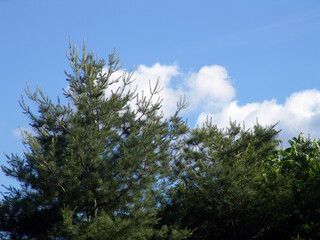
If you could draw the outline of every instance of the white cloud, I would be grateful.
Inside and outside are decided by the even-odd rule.
[[[311,134],[311,137],[320,137],[320,91],[315,89],[296,92],[287,98],[284,104],[279,104],[276,99],[259,102],[248,103],[244,105],[239,105],[236,99],[236,90],[233,86],[227,71],[224,67],[216,65],[202,67],[198,72],[184,73],[180,72],[178,65],[163,65],[157,63],[150,67],[143,65],[139,65],[133,76],[136,80],[133,85],[138,87],[136,92],[144,91],[145,95],[149,96],[149,80],[153,86],[159,78],[159,85],[164,89],[159,95],[163,100],[163,110],[166,116],[173,114],[176,109],[176,104],[182,95],[186,95],[187,99],[190,103],[190,107],[184,112],[197,118],[197,124],[201,125],[208,117],[212,119],[213,123],[222,128],[228,126],[230,120],[235,121],[241,124],[244,122],[247,129],[253,127],[257,122],[262,125],[271,125],[279,122],[277,129],[282,129],[280,136],[284,141],[298,135],[301,131],[305,134]],[[174,77],[180,79],[178,84],[173,84]],[[118,83],[110,88],[114,90],[121,85]],[[120,76],[125,71],[119,71],[115,77]]]
[[[215,109],[224,105],[235,97],[235,90],[229,80],[228,74],[225,68],[217,65],[207,66],[202,67],[198,72],[194,72],[183,74],[179,71],[179,67],[176,65],[162,65],[157,63],[150,67],[141,64],[134,73],[133,78],[135,81],[133,86],[137,86],[137,93],[141,94],[142,90],[145,96],[150,96],[149,83],[154,86],[157,80],[159,80],[159,86],[163,89],[158,96],[163,99],[163,110],[165,115],[168,116],[174,113],[177,107],[176,103],[180,100],[180,97],[185,95],[190,103],[190,107],[186,110],[189,112],[194,110],[214,108]],[[113,84],[107,91],[107,97],[110,93],[110,90],[115,91],[121,84],[121,80],[117,84]],[[112,79],[116,79],[124,74],[125,70],[121,70],[114,74]],[[174,77],[179,77],[180,83],[173,87],[172,81]]]
[[[161,65],[157,63],[150,67],[141,64],[135,72],[135,77],[138,85],[143,87],[145,89],[149,88],[149,84],[148,81],[154,81],[158,79],[159,79],[160,86],[167,88],[169,87],[171,78],[180,74],[179,69],[177,65],[173,65],[169,66],[165,65]]]
[[[184,93],[180,90],[174,89],[171,86],[171,81],[173,77],[180,75],[179,69],[177,65],[162,65],[157,63],[150,67],[143,65],[141,65],[137,68],[132,77],[135,80],[131,86],[132,90],[136,89],[136,93],[141,97],[142,94],[148,98],[150,95],[150,83],[153,90],[158,80],[159,82],[159,86],[162,91],[155,97],[154,101],[156,101],[159,97],[163,100],[162,104],[163,108],[162,109],[165,115],[168,116],[174,113],[177,107],[176,103],[179,101],[180,97]],[[112,85],[108,88],[106,92],[106,96],[110,96],[110,90],[115,91],[122,85],[121,78],[118,83]],[[111,79],[113,80],[123,76],[126,72],[124,69],[115,73]]]
[[[200,69],[199,72],[191,74],[191,76],[187,79],[187,83],[189,88],[189,94],[194,101],[199,105],[199,101],[205,101],[206,103],[210,103],[210,105],[216,105],[227,102],[231,101],[235,96],[235,90],[230,83],[228,74],[225,68],[217,65],[210,66],[205,66]]]
[[[179,69],[177,65],[173,65],[169,66],[157,63],[152,66],[148,67],[144,65],[140,65],[136,71],[133,77],[137,80],[133,83],[137,85],[137,92],[140,93],[143,91],[145,96],[150,96],[150,88],[149,83],[153,88],[155,85],[157,80],[159,80],[159,86],[162,90],[156,98],[155,101],[159,97],[163,99],[163,110],[166,116],[168,116],[174,113],[176,109],[176,104],[180,98],[180,94],[184,94],[179,90],[173,89],[170,83],[173,77],[180,75]]]
[[[241,106],[235,101],[230,102],[223,107],[222,111],[214,113],[210,112],[202,113],[198,116],[197,124],[202,124],[206,120],[207,116],[212,119],[212,121],[220,127],[228,126],[230,120],[240,123],[245,122],[246,128],[251,128],[258,122],[262,125],[271,125],[279,122],[277,129],[282,129],[280,136],[285,140],[297,135],[302,132],[305,134],[311,134],[311,137],[318,137],[320,134],[320,128],[319,124],[320,116],[320,91],[314,89],[312,90],[306,90],[294,93],[285,100],[287,101],[283,104],[278,104],[275,100],[251,103]]]

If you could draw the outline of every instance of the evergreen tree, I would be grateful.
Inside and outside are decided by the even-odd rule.
[[[202,127],[198,127],[191,132],[190,137],[186,139],[186,144],[180,159],[177,163],[176,173],[179,178],[176,186],[169,195],[168,202],[162,209],[159,215],[166,224],[178,224],[182,227],[186,227],[195,231],[190,239],[263,239],[267,232],[278,224],[282,219],[278,213],[286,199],[287,191],[283,184],[285,180],[279,172],[277,163],[279,157],[277,148],[279,141],[275,139],[277,132],[273,126],[266,128],[256,125],[252,131],[248,131],[233,123],[226,129],[220,129],[208,121]],[[270,236],[270,239],[277,239]]]
[[[68,56],[73,73],[66,75],[69,86],[64,92],[64,96],[70,101],[69,105],[61,105],[60,101],[56,104],[46,97],[39,87],[34,94],[27,89],[26,94],[38,107],[38,112],[34,113],[22,98],[21,107],[31,121],[32,132],[23,131],[23,143],[26,149],[22,157],[14,154],[8,157],[8,166],[2,168],[6,175],[17,179],[21,184],[20,190],[9,186],[0,206],[0,231],[3,238],[20,239],[181,239],[188,235],[188,231],[181,231],[163,226],[157,230],[153,227],[157,221],[155,215],[158,204],[157,200],[163,192],[169,172],[170,162],[176,152],[174,144],[181,134],[186,131],[186,127],[177,113],[187,105],[182,100],[178,105],[177,111],[170,119],[165,119],[161,111],[161,101],[152,101],[159,90],[158,84],[150,88],[151,98],[132,92],[132,71],[117,79],[112,76],[120,69],[119,60],[114,53],[110,55],[108,63],[83,49],[83,56],[79,57],[79,51],[70,44]],[[109,87],[119,81],[123,82],[116,91],[110,91]]]

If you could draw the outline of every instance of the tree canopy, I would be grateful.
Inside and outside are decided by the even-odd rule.
[[[134,90],[133,71],[125,72],[119,77],[115,77],[121,69],[120,60],[114,51],[106,61],[86,52],[85,45],[81,57],[78,49],[70,43],[68,57],[72,72],[66,73],[68,86],[63,93],[69,104],[54,103],[39,87],[33,94],[28,86],[25,92],[28,100],[36,104],[37,111],[29,107],[23,95],[20,102],[23,112],[30,120],[33,132],[22,131],[25,150],[22,156],[15,154],[7,155],[7,165],[1,165],[5,174],[18,180],[21,184],[20,188],[8,187],[0,203],[0,236],[5,239],[179,239],[318,239],[320,234],[319,218],[320,214],[320,140],[311,140],[301,135],[289,141],[290,146],[286,149],[281,149],[275,125],[263,127],[258,124],[252,129],[245,129],[233,121],[227,129],[220,129],[210,120],[191,130],[179,114],[187,105],[183,98],[177,105],[177,111],[171,117],[164,117],[161,107],[161,99],[156,98],[160,88],[157,83],[150,87],[150,94],[146,95]],[[119,87],[114,91],[114,83]]]

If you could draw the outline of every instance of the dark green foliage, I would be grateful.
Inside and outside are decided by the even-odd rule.
[[[279,211],[279,204],[283,202],[286,190],[281,183],[285,180],[277,173],[278,147],[278,140],[275,140],[276,132],[273,126],[269,128],[264,128],[258,125],[251,131],[246,131],[232,123],[229,128],[224,131],[208,122],[201,128],[199,127],[192,131],[191,136],[187,140],[181,159],[177,163],[180,178],[176,187],[171,193],[169,202],[164,208],[161,216],[164,222],[169,222],[195,230],[192,239],[247,239],[260,238],[267,231],[280,221],[275,214]]]
[[[290,215],[288,215],[288,223],[286,231],[290,233],[293,236],[298,236],[302,239],[320,239],[320,156],[319,140],[312,140],[307,138],[300,134],[298,137],[289,141],[290,147],[282,152],[282,159],[280,163],[280,168],[283,175],[285,176],[289,183],[291,188],[291,196],[289,208],[290,208]]]
[[[169,163],[174,153],[174,142],[186,128],[177,113],[186,105],[181,102],[175,115],[168,120],[163,118],[160,101],[154,102],[153,97],[159,92],[158,85],[151,87],[151,98],[142,96],[130,90],[132,71],[117,79],[111,77],[120,69],[119,62],[114,53],[109,56],[108,69],[104,73],[105,62],[84,51],[81,59],[78,54],[78,50],[70,45],[69,58],[73,73],[68,75],[69,88],[63,92],[71,104],[66,106],[55,104],[45,96],[39,88],[34,94],[27,90],[27,97],[38,105],[38,113],[34,114],[22,98],[21,105],[25,114],[30,117],[34,134],[25,132],[23,133],[26,150],[22,157],[14,155],[8,157],[9,167],[2,167],[5,173],[21,182],[21,189],[8,189],[10,193],[5,195],[0,208],[1,214],[0,231],[13,239],[138,239],[151,239],[161,235],[161,239],[171,236],[180,239],[188,233],[163,226],[159,231],[154,229],[157,199],[163,191],[170,168]],[[123,81],[115,92],[108,92],[108,87],[118,81]]]
[[[203,127],[194,129],[186,139],[183,151],[176,163],[175,175],[177,184],[168,191],[168,197],[157,215],[162,218],[160,224],[174,225],[194,231],[190,239],[320,239],[320,153],[319,140],[310,140],[301,135],[288,142],[292,145],[283,151],[278,148],[280,142],[276,138],[277,133],[273,127],[263,127],[256,125],[251,131],[247,131],[232,123],[227,130],[219,129],[208,121]]]
[[[27,97],[39,107],[36,114],[26,104],[23,97],[20,103],[25,114],[30,118],[31,132],[23,132],[23,143],[26,149],[23,156],[14,155],[8,156],[8,166],[1,166],[5,174],[20,181],[21,189],[8,187],[0,204],[0,239],[134,239],[167,240],[192,239],[236,239],[240,240],[255,239],[320,239],[320,141],[305,138],[302,134],[290,141],[290,147],[280,151],[275,126],[265,127],[257,125],[248,131],[233,122],[228,129],[219,129],[208,120],[203,126],[190,130],[178,115],[180,110],[186,107],[184,101],[178,102],[177,112],[167,120],[161,114],[161,101],[152,101],[159,90],[158,85],[150,86],[150,98],[132,91],[132,72],[126,73],[119,78],[113,77],[120,69],[119,60],[114,53],[109,56],[108,64],[83,50],[83,57],[79,57],[78,50],[70,44],[69,59],[73,73],[67,74],[69,87],[63,92],[70,105],[55,104],[38,88],[35,94],[26,89]]]

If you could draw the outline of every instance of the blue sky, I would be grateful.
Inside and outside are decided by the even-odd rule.
[[[81,48],[85,37],[88,50],[93,50],[104,58],[116,48],[126,69],[130,69],[135,64],[137,83],[143,89],[148,79],[155,80],[159,77],[164,90],[161,94],[164,99],[164,112],[169,115],[173,110],[176,101],[180,95],[185,95],[190,102],[190,106],[183,114],[188,120],[191,127],[202,123],[206,116],[212,117],[214,123],[222,127],[226,125],[230,119],[245,122],[247,127],[251,127],[258,120],[262,124],[272,124],[280,121],[278,128],[283,130],[279,136],[285,140],[302,132],[316,138],[320,136],[320,56],[320,0],[268,0],[263,1],[243,0],[206,1],[202,0],[192,1],[165,0],[161,1],[114,1],[48,0],[44,1],[28,0],[0,0],[0,148],[1,152],[22,154],[23,148],[17,128],[29,129],[29,121],[22,113],[18,101],[28,82],[33,91],[38,84],[48,96],[55,100],[57,95],[62,96],[62,89],[67,87],[64,71],[70,71],[65,52],[69,42],[69,35],[75,44]],[[12,182],[0,174],[0,184]],[[0,158],[1,164],[5,163],[6,159],[2,154]]]

